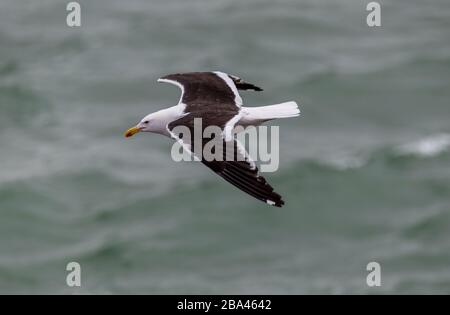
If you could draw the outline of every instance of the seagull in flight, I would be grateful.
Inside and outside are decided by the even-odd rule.
[[[274,105],[258,107],[244,107],[243,102],[238,90],[245,90],[262,91],[262,89],[235,76],[216,71],[217,72],[198,72],[171,74],[158,79],[158,81],[175,85],[181,89],[181,96],[177,105],[152,113],[143,118],[137,125],[127,130],[125,134],[127,138],[132,136],[139,132],[149,132],[165,135],[181,143],[188,152],[194,152],[193,139],[184,139],[173,131],[177,127],[184,126],[190,129],[193,136],[194,119],[201,118],[203,128],[210,126],[219,126],[223,132],[220,140],[224,143],[224,157],[227,151],[233,152],[233,157],[220,160],[210,160],[202,157],[198,158],[202,163],[231,184],[255,198],[273,206],[281,207],[285,204],[282,198],[260,174],[255,162],[250,157],[243,146],[234,136],[235,127],[257,126],[263,123],[274,119],[300,116],[300,111],[296,102],[292,101]],[[202,139],[201,145],[205,145],[207,139]]]

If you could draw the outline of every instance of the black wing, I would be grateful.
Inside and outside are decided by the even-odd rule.
[[[259,175],[259,170],[240,143],[235,139],[227,141],[220,137],[201,138],[201,147],[198,148],[203,152],[197,152],[194,141],[194,135],[192,119],[193,115],[189,115],[169,124],[168,129],[174,132],[173,137],[183,142],[183,146],[200,159],[202,163],[224,179],[236,187],[257,199],[280,208],[284,203],[281,196],[275,192],[272,186],[268,184],[264,177]],[[184,126],[189,128],[191,137],[185,137],[175,132],[177,126]],[[204,151],[205,146],[208,142],[210,146],[212,141],[215,141],[215,151],[210,157],[206,156],[207,152]]]
[[[246,152],[240,149],[241,145],[237,140],[232,140],[234,141],[224,143],[223,161],[206,161],[202,158],[202,163],[204,164],[228,182],[243,191],[257,199],[274,206],[280,207],[284,206],[284,202],[279,194],[275,192],[273,187],[265,181],[265,178],[259,175],[259,171],[254,162],[250,160]],[[234,155],[234,160],[230,160],[230,155]]]
[[[242,100],[232,79],[227,74],[220,72],[193,72],[189,73],[171,74],[163,77],[158,80],[160,82],[165,82],[177,85],[183,91],[179,102],[186,105],[186,112],[198,111],[205,106],[219,106],[223,108],[229,108],[237,112],[242,104]]]

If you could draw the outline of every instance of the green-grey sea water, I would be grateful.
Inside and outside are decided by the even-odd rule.
[[[127,293],[174,294],[311,294],[450,293],[450,2],[446,0],[382,0],[382,27],[370,29],[366,24],[366,1],[296,0],[199,0],[129,1],[109,0],[81,1],[82,27],[72,29],[66,25],[66,0],[1,0],[0,5],[0,293],[91,294]],[[126,141],[122,132],[150,112],[175,104],[180,96],[176,87],[156,83],[157,78],[168,73],[218,69],[237,75],[266,89],[263,93],[243,92],[244,103],[249,106],[298,100],[303,114],[300,118],[280,121],[280,171],[265,176],[287,202],[283,209],[266,206],[227,184],[199,163],[174,163],[170,156],[171,143],[158,135],[141,135]],[[66,263],[77,260],[82,266],[82,287],[70,289],[66,284]],[[373,260],[382,264],[382,287],[372,289],[366,285],[366,265]]]

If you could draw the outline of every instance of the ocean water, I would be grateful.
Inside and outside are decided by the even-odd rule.
[[[366,1],[292,0],[271,1],[265,0],[179,0],[81,1],[82,27],[66,27],[66,1],[1,0],[0,13],[0,293],[87,294],[143,293],[154,294],[367,294],[450,293],[450,1],[382,0],[382,27],[370,29],[366,24]],[[171,142],[158,135],[141,135],[126,141],[122,132],[150,112],[176,104],[180,93],[172,86],[155,83],[157,78],[168,73],[217,69],[237,75],[266,89],[263,93],[243,92],[244,103],[250,106],[293,100],[300,102],[302,117],[280,121],[280,170],[265,176],[284,198],[287,205],[280,209],[266,206],[229,185],[198,163],[174,163],[170,157]],[[82,287],[70,289],[66,284],[66,264],[74,260],[82,264]],[[373,260],[381,264],[382,287],[371,288],[366,285],[366,265]]]

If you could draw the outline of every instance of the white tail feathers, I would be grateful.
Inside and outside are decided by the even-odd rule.
[[[285,118],[296,117],[300,115],[300,111],[296,102],[292,101],[268,106],[256,107],[245,107],[246,112],[247,110],[248,115],[246,118],[251,121],[265,121],[274,119]]]

